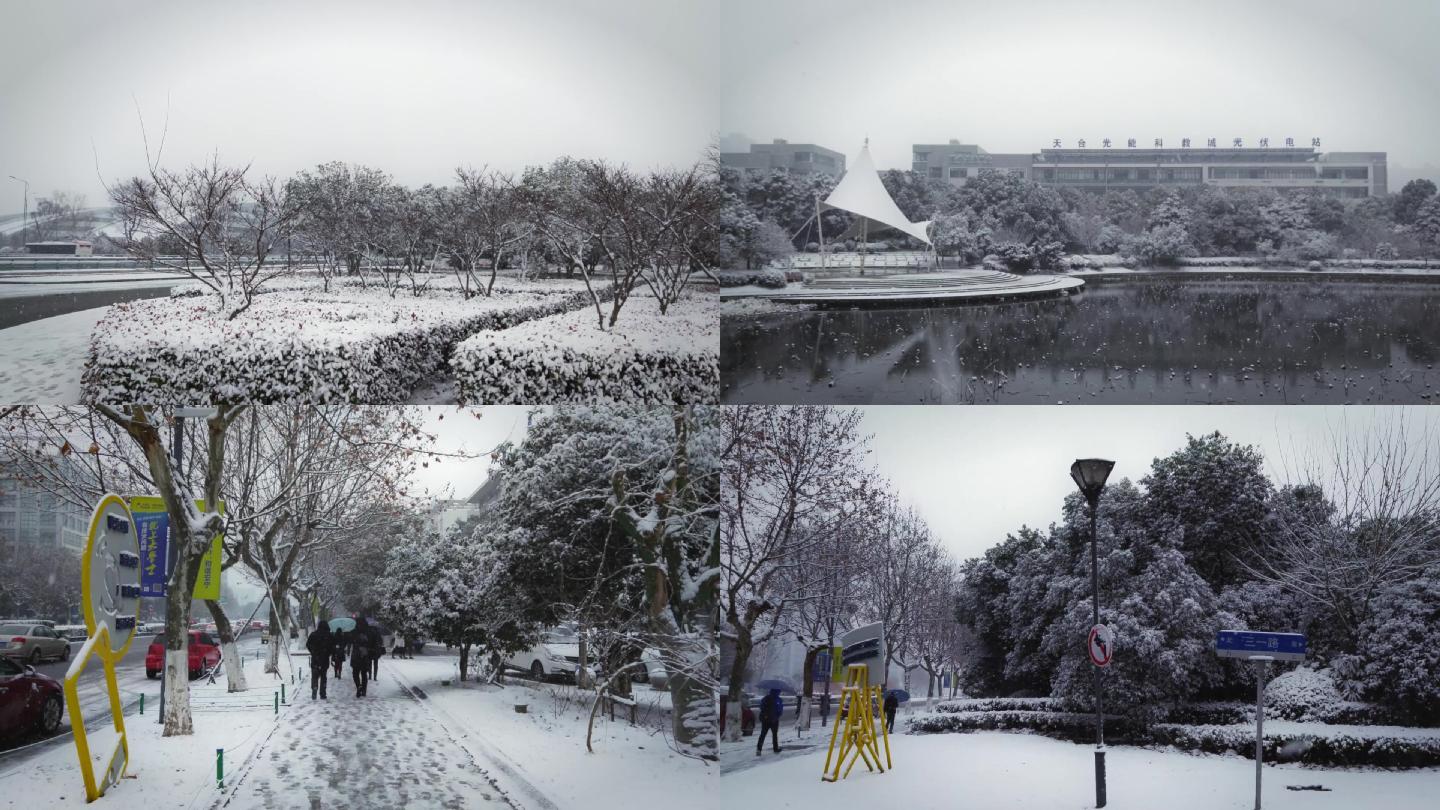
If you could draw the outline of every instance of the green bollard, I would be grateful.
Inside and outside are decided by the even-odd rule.
[[[281,684],[280,699],[281,704],[285,704],[286,700],[286,685],[283,681]]]
[[[278,716],[278,710],[280,703],[280,698],[279,693],[274,693],[274,713]]]
[[[144,713],[144,706],[145,696],[143,693],[140,695],[139,708],[139,712],[142,716]]]
[[[216,748],[216,767],[217,785],[220,790],[224,790],[223,775],[223,760],[224,748]]]

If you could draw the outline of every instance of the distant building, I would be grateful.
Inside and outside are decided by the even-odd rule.
[[[427,517],[430,530],[442,535],[458,524],[481,515],[490,504],[498,497],[500,490],[500,475],[492,473],[470,496],[464,499],[437,500],[431,504]]]
[[[0,547],[13,543],[51,547],[61,547],[78,553],[83,550],[87,535],[90,515],[83,509],[26,481],[0,476]]]
[[[93,246],[90,241],[51,241],[27,243],[25,247],[27,253],[39,255],[60,255],[89,256],[93,255]]]
[[[913,145],[912,170],[931,179],[943,179],[957,185],[962,185],[983,169],[1005,170],[1028,177],[1030,168],[1034,161],[1034,154],[992,154],[975,144],[964,144],[954,138],[945,144],[917,144]]]
[[[1097,190],[1169,188],[1208,185],[1230,188],[1256,187],[1286,190],[1313,190],[1347,199],[1387,194],[1387,152],[1319,152],[1315,147],[1141,148],[1130,147],[1048,148],[1035,153],[991,154],[977,146],[952,141],[945,145],[915,144],[912,168],[923,175],[961,185],[983,168],[1007,169],[1047,186]]]
[[[814,144],[792,144],[782,139],[776,139],[770,144],[751,144],[748,152],[721,152],[721,164],[751,176],[764,176],[775,170],[782,170],[796,174],[825,174],[838,178],[845,172],[845,157],[842,153]]]

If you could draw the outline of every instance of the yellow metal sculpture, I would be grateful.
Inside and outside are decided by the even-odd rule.
[[[823,781],[834,782],[847,777],[858,759],[864,760],[868,770],[884,773],[887,768],[893,768],[886,725],[882,719],[878,721],[879,733],[876,732],[878,708],[883,705],[882,686],[870,686],[867,664],[851,664],[847,668],[845,685],[842,690],[838,719],[832,727],[832,736],[822,777]],[[883,741],[884,759],[882,764],[880,748]]]
[[[72,662],[64,681],[64,691],[88,801],[95,801],[122,778],[128,765],[129,754],[115,665],[123,658],[134,636],[139,598],[139,555],[132,515],[121,497],[109,493],[100,500],[93,514],[82,563],[82,601],[88,638]],[[87,736],[78,695],[78,681],[92,655],[101,659],[114,727]],[[97,775],[96,765],[104,765]]]

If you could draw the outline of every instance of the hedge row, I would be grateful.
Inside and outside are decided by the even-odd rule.
[[[1419,734],[1371,733],[1317,727],[1316,733],[1301,733],[1266,731],[1263,742],[1265,760],[1272,762],[1292,762],[1328,766],[1371,766],[1405,768],[1440,766],[1440,737]],[[1197,726],[1168,724],[1160,724],[1150,728],[1149,735],[1155,743],[1183,749],[1217,754],[1232,753],[1254,759],[1254,725]]]
[[[988,698],[971,698],[949,699],[938,702],[933,709],[940,712],[960,713],[971,712],[1020,711],[1056,711],[1063,707],[1058,699],[1046,697],[1023,698],[1013,697],[992,697]]]
[[[769,269],[761,270],[737,271],[724,271],[717,274],[719,286],[724,287],[758,286],[768,288],[785,288],[787,281],[787,274],[781,270]]]
[[[628,300],[614,329],[601,331],[592,307],[534,321],[510,329],[477,333],[459,345],[450,362],[463,400],[493,404],[614,401],[656,403],[715,403],[718,399],[718,300],[712,295],[691,295],[669,306],[667,314],[660,314],[657,300],[637,295]]]
[[[1328,766],[1360,766],[1406,768],[1440,766],[1440,735],[1387,728],[1373,730],[1319,725],[1299,731],[1267,729],[1263,741],[1265,761],[1301,763]],[[906,730],[916,734],[985,731],[1024,731],[1076,742],[1093,741],[1095,731],[1093,714],[1075,712],[1002,710],[976,711],[943,710],[910,717]],[[1115,743],[1166,745],[1183,750],[1219,754],[1234,754],[1254,758],[1254,722],[1222,725],[1158,724],[1145,730],[1127,719],[1106,715],[1106,740]]]
[[[225,320],[213,297],[145,300],[113,306],[95,328],[83,381],[86,400],[112,402],[240,401],[345,401],[374,404],[406,401],[417,384],[441,372],[455,344],[478,331],[507,328],[588,305],[589,297],[578,284],[557,283],[547,292],[517,292],[464,300],[450,290],[432,291],[417,297],[404,293],[393,298],[381,290],[299,288],[261,293],[250,309],[233,320]]]

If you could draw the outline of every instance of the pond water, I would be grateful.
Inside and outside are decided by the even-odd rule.
[[[731,403],[977,403],[1019,404],[1226,403],[1301,404],[1440,402],[1440,283],[1322,280],[1156,280],[1088,284],[1083,292],[1068,298],[967,306],[799,311],[722,319],[721,337],[722,400]]]

